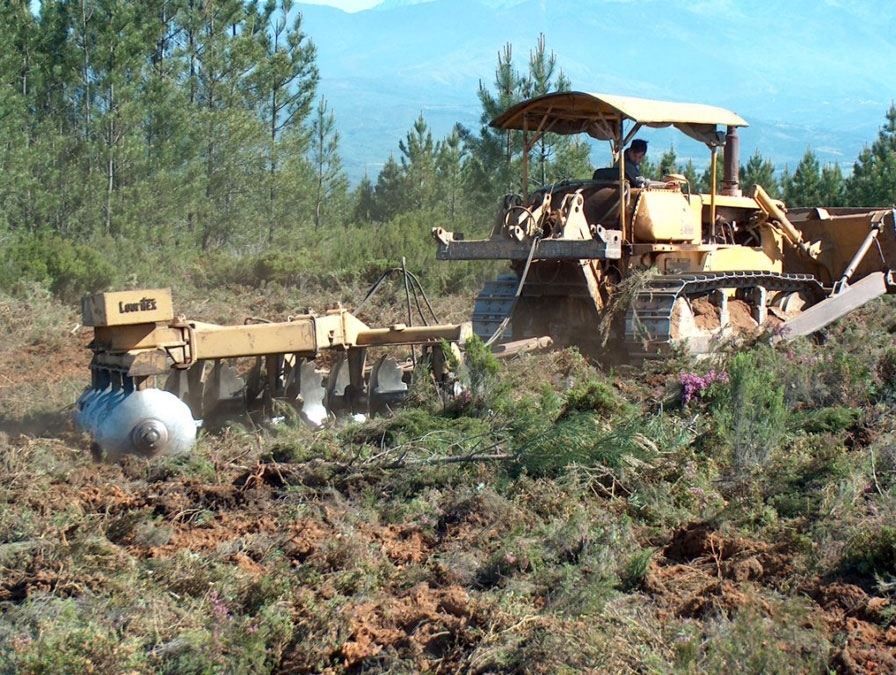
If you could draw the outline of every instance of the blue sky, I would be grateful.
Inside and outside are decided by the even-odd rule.
[[[301,3],[308,4],[325,5],[334,7],[350,13],[368,9],[380,4],[383,0],[300,0]],[[31,4],[32,9],[35,13],[39,10],[40,4],[40,0],[32,0]]]
[[[335,7],[347,12],[355,12],[371,8],[381,3],[383,0],[299,0],[304,4],[310,4],[325,5]]]

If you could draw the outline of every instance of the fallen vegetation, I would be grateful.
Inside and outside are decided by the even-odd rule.
[[[190,457],[96,463],[87,440],[71,425],[67,408],[87,381],[89,331],[78,328],[75,311],[38,293],[22,301],[0,296],[3,335],[0,357],[0,672],[205,673],[458,673],[896,673],[896,354],[892,300],[880,300],[831,330],[824,345],[803,341],[775,349],[761,342],[699,361],[683,356],[609,372],[598,370],[573,350],[517,358],[495,369],[485,353],[468,362],[467,395],[446,403],[422,384],[412,390],[411,405],[390,416],[313,433],[289,414],[275,427],[234,426],[220,434],[204,434]],[[274,290],[204,309],[203,319],[226,322],[228,307],[280,307]]]

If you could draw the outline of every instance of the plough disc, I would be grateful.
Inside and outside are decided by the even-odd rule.
[[[188,406],[173,394],[159,389],[148,389],[137,391],[107,388],[102,390],[90,389],[84,392],[77,403],[75,417],[77,423],[86,431],[92,435],[97,449],[103,454],[112,458],[128,454],[134,454],[146,457],[165,454],[173,455],[189,452],[196,440],[196,424]]]

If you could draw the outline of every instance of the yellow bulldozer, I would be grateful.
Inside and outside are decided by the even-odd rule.
[[[523,133],[522,193],[505,197],[489,238],[469,241],[461,234],[436,228],[437,256],[441,260],[500,259],[509,261],[510,272],[489,283],[478,296],[472,318],[474,332],[491,343],[548,336],[558,345],[575,345],[602,362],[634,361],[667,353],[673,345],[704,353],[717,341],[743,330],[771,329],[776,340],[809,335],[865,303],[894,290],[896,255],[895,209],[811,208],[790,211],[758,185],[744,192],[739,184],[739,129],[748,125],[738,114],[713,106],[579,92],[556,92],[520,102],[490,122],[492,128]],[[627,181],[624,149],[641,129],[672,127],[707,146],[713,183],[708,194],[695,193],[684,175],[671,174],[654,181]],[[529,153],[545,134],[581,134],[610,143],[617,165],[595,171],[592,177],[541,187],[529,194]],[[720,148],[723,165],[721,186],[716,184]]]

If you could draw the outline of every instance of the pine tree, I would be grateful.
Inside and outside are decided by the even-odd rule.
[[[657,171],[650,175],[655,176],[656,180],[661,180],[665,175],[678,172],[676,165],[676,154],[674,150],[674,146],[670,146],[670,148],[662,154]]]
[[[335,115],[327,109],[326,99],[320,98],[311,125],[310,160],[315,172],[314,179],[314,225],[316,230],[329,221],[343,205],[348,186],[348,180],[343,172],[338,149],[340,137],[335,122]]]
[[[712,164],[710,161],[710,165],[705,169],[697,183],[697,190],[702,193],[709,193],[712,189],[713,184],[712,179]],[[724,166],[720,156],[717,155],[715,178],[715,184],[717,193],[721,187],[724,174]]]
[[[463,202],[464,190],[464,161],[466,157],[465,147],[461,140],[461,131],[456,124],[451,132],[440,145],[440,149],[437,159],[437,173],[441,196],[441,201],[449,217],[453,221],[458,217]]]
[[[801,207],[819,205],[821,201],[821,188],[820,165],[812,149],[807,149],[803,157],[797,166],[792,175],[785,174],[782,184],[784,201],[791,207]]]
[[[390,155],[379,174],[374,192],[373,207],[371,211],[371,219],[377,223],[386,223],[398,214],[407,210],[405,176],[400,164],[395,159],[394,155]]]
[[[775,170],[774,164],[768,159],[762,157],[757,148],[746,164],[740,167],[740,175],[739,180],[743,193],[748,194],[754,185],[760,185],[768,194],[773,195],[777,194],[779,189],[777,181],[774,174]]]
[[[522,151],[522,132],[500,132],[488,126],[489,122],[510,107],[524,99],[526,80],[515,68],[512,61],[512,45],[508,42],[499,54],[494,83],[495,95],[480,81],[477,93],[482,109],[478,136],[465,129],[460,134],[470,151],[471,194],[480,206],[492,205],[500,194],[519,190],[518,173],[515,169],[514,159]]]
[[[879,130],[878,137],[872,144],[870,148],[866,146],[862,151],[854,164],[852,176],[848,179],[846,187],[848,201],[854,206],[885,206],[896,204],[896,104],[891,104],[886,116],[886,122]]]
[[[435,207],[438,188],[436,177],[436,163],[441,145],[434,142],[429,127],[421,113],[404,140],[399,140],[401,170],[406,191],[399,210],[404,211],[418,210]]]
[[[368,175],[366,173],[363,179],[353,193],[354,204],[353,213],[353,219],[356,224],[363,224],[373,221],[376,208],[375,199],[375,189],[373,184]]]
[[[147,43],[153,42],[154,22],[140,22],[135,2],[111,1],[98,3],[90,20],[92,38],[95,42],[96,52],[92,60],[91,87],[94,96],[93,111],[88,124],[89,154],[95,167],[95,185],[101,188],[102,200],[97,200],[103,211],[97,215],[96,222],[102,222],[104,234],[119,235],[129,232],[129,223],[139,222],[139,216],[131,220],[127,213],[126,191],[144,177],[144,108],[139,99],[142,90]]]
[[[570,89],[570,82],[563,72],[557,69],[555,53],[546,51],[544,34],[540,34],[535,48],[530,54],[528,76],[524,85],[525,97],[530,98],[544,95],[552,91],[565,91]],[[572,177],[568,175],[558,175],[553,166],[558,157],[572,145],[570,138],[553,134],[541,134],[530,156],[530,187],[537,187]],[[569,169],[565,167],[562,173],[568,173]]]
[[[34,118],[28,113],[35,101],[34,90],[39,87],[39,78],[34,61],[36,56],[34,43],[37,38],[37,26],[26,1],[10,2],[0,5],[0,25],[6,27],[0,33],[0,137],[4,142],[0,144],[0,175],[4,176],[0,184],[0,236],[8,230],[19,231],[34,230],[38,224],[37,209],[33,202],[34,192],[33,171],[36,167],[35,156],[36,139],[33,132]]]
[[[298,130],[310,116],[319,78],[316,62],[316,47],[302,30],[302,14],[296,14],[291,25],[287,27],[288,18],[293,9],[293,0],[267,0],[260,10],[255,2],[250,8],[251,29],[260,50],[259,61],[245,81],[246,94],[251,105],[257,106],[259,115],[266,127],[268,136],[267,179],[267,241],[273,242],[277,224],[289,216],[291,205],[288,199],[286,204],[279,205],[278,200],[283,182],[280,172],[280,138],[285,129]],[[319,224],[320,202],[315,200],[315,223]]]
[[[590,148],[579,139],[547,134],[538,139],[530,155],[530,185],[520,185],[524,133],[516,130],[500,131],[489,128],[488,122],[526,98],[551,92],[570,90],[570,82],[563,72],[557,68],[555,55],[546,51],[544,36],[540,35],[536,47],[530,54],[527,75],[522,75],[514,67],[512,61],[512,46],[508,43],[499,57],[495,80],[496,93],[492,94],[480,81],[479,98],[483,108],[482,125],[478,137],[465,130],[460,133],[468,148],[470,176],[479,208],[489,208],[501,194],[524,191],[529,187],[552,183],[560,180],[590,176],[592,169],[589,158]]]
[[[693,161],[693,159],[689,159],[682,169],[681,171],[687,180],[691,191],[699,191],[700,179]]]
[[[834,207],[846,205],[845,197],[846,185],[842,172],[839,166],[835,164],[826,164],[821,168],[820,195],[820,205]]]
[[[250,96],[250,78],[258,61],[257,41],[246,9],[240,0],[218,0],[210,3],[188,3],[183,18],[186,32],[189,63],[189,89],[202,150],[198,156],[203,164],[202,187],[194,187],[193,219],[198,223],[198,241],[203,252],[217,246],[256,246],[257,227],[266,216],[268,200],[258,198],[267,194],[265,177],[269,166],[266,150],[265,129],[257,117],[258,101]]]

